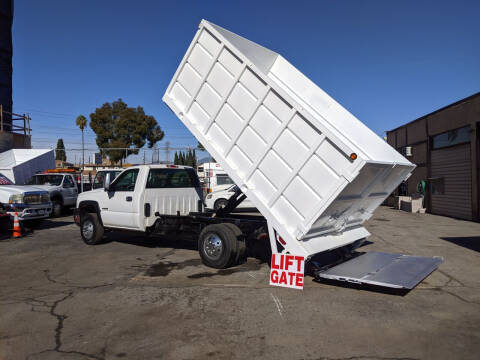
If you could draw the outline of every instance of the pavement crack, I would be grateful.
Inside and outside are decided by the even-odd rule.
[[[440,269],[437,269],[438,272],[445,276],[449,279],[447,283],[443,286],[447,286],[450,282],[454,281],[458,283],[463,287],[466,287],[466,285],[462,282],[456,278],[452,276],[444,271]]]
[[[50,309],[50,314],[56,318],[57,320],[57,325],[55,329],[55,345],[56,343],[54,350],[58,351],[62,345],[61,338],[63,328],[64,320],[68,318],[68,317],[69,316],[56,313],[56,309],[59,304],[64,301],[71,297],[74,293],[73,291],[69,291],[64,297],[54,302]]]
[[[23,300],[24,303],[30,305],[32,312],[38,312],[47,313],[56,319],[57,324],[54,330],[54,338],[55,344],[54,348],[31,354],[26,357],[26,360],[30,359],[34,356],[49,352],[55,352],[63,354],[74,354],[86,357],[90,359],[101,360],[105,360],[105,349],[102,350],[101,356],[84,352],[72,350],[67,351],[61,349],[63,345],[62,338],[62,332],[64,328],[64,323],[68,316],[68,315],[59,313],[57,309],[60,304],[72,297],[76,293],[72,288],[66,292],[61,293],[65,295],[52,303],[47,301],[36,298],[27,298]],[[45,307],[49,310],[38,310],[37,308]]]
[[[114,283],[110,283],[95,285],[85,285],[87,286],[80,285],[76,285],[63,282],[57,280],[53,278],[50,274],[50,269],[45,269],[47,270],[43,270],[45,276],[48,281],[52,283],[69,287],[77,289],[93,289],[110,286],[114,285]]]

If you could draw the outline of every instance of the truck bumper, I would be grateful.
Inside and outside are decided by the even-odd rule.
[[[16,212],[20,221],[27,220],[41,219],[49,217],[52,211],[52,206],[51,202],[46,204],[40,204],[36,205],[28,204],[8,204],[6,207],[8,214],[13,218]]]
[[[80,209],[78,208],[74,208],[73,211],[73,215],[74,221],[76,225],[80,226]]]

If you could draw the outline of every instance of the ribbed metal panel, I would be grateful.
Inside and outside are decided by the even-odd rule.
[[[432,195],[432,213],[442,215],[468,220],[472,220],[472,194],[471,151],[470,144],[466,144],[443,149],[433,150],[431,154],[431,170],[432,178],[444,178],[444,195]]]

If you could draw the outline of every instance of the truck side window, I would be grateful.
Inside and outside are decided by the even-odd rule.
[[[139,169],[130,169],[132,170],[127,170],[122,173],[116,180],[112,185],[111,188],[112,191],[134,191]]]
[[[200,187],[198,179],[193,169],[151,169],[147,181],[146,188],[179,188]]]
[[[71,177],[69,176],[65,176],[63,184],[64,189],[65,188],[70,188],[75,187],[75,185]]]

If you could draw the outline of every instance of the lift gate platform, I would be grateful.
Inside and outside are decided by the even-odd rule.
[[[443,262],[443,258],[439,257],[428,257],[378,252],[368,252],[330,268],[325,271],[319,271],[316,275],[321,278],[360,284],[366,284],[399,289],[412,289],[439,266]]]

